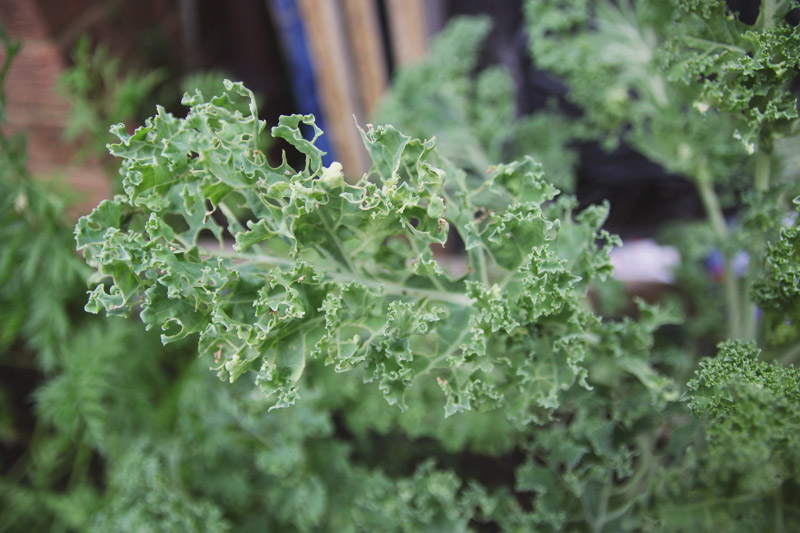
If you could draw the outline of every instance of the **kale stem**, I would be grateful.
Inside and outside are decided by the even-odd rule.
[[[350,282],[356,282],[367,287],[378,290],[382,290],[386,293],[402,297],[407,297],[417,299],[426,299],[454,304],[464,307],[471,307],[474,302],[470,297],[463,293],[422,288],[410,287],[390,281],[377,278],[371,279],[355,272],[325,272],[326,276],[337,282],[343,283]],[[243,254],[218,250],[201,249],[199,253],[203,256],[213,256],[253,264],[259,264],[293,268],[296,263],[290,259],[263,254]]]
[[[762,192],[769,188],[771,169],[771,153],[762,147],[756,152],[755,165],[755,185],[756,191]]]
[[[613,491],[614,495],[622,495],[630,498],[631,502],[637,495],[642,493],[642,486],[647,480],[651,471],[655,465],[655,461],[652,451],[652,442],[656,437],[641,436],[636,439],[636,447],[640,454],[638,464],[633,474],[626,480],[624,484],[615,487]]]
[[[418,241],[410,236],[409,241],[417,257],[421,257],[423,252],[420,250]],[[434,284],[434,285],[438,290],[443,291],[445,290],[435,273],[426,277]]]
[[[246,231],[243,225],[239,221],[232,209],[221,201],[217,206],[224,215],[228,223],[229,231],[231,235],[236,235],[237,233]]]
[[[741,305],[741,301],[739,297],[739,284],[736,278],[733,270],[731,258],[725,257],[724,279],[723,281],[725,298],[728,314],[728,319],[729,337],[732,339],[741,338],[742,334],[742,325],[741,320],[742,314]]]
[[[719,202],[718,197],[714,191],[712,177],[705,166],[701,166],[698,170],[696,178],[697,187],[709,221],[720,243],[724,243],[728,238],[729,234]],[[723,252],[725,256],[723,286],[726,305],[728,325],[728,337],[733,338],[739,338],[742,332],[741,317],[741,302],[739,296],[739,286],[733,271],[731,258]]]
[[[684,39],[686,43],[703,46],[702,47],[707,49],[710,45],[712,48],[721,48],[740,55],[745,55],[747,51],[737,46],[706,39],[690,36],[685,36]]]
[[[471,265],[475,270],[476,277],[484,284],[488,286],[488,274],[485,254],[483,249],[481,246],[477,246],[469,251],[470,261]]]
[[[773,27],[773,21],[775,17],[775,13],[776,9],[775,0],[762,0],[759,14],[756,25],[763,29],[768,29]]]
[[[800,344],[796,344],[783,352],[777,359],[781,364],[785,366],[794,363],[796,358],[800,355]]]
[[[636,504],[642,495],[646,493],[642,492],[635,496],[630,500],[623,504],[619,507],[609,512],[606,518],[606,523],[616,520],[629,511],[632,506]]]
[[[763,194],[769,187],[771,172],[771,152],[765,148],[762,144],[756,154],[755,159],[755,170],[754,185],[757,194]],[[743,319],[744,324],[744,339],[755,339],[757,330],[756,304],[748,297],[749,291],[752,284],[752,274],[753,270],[751,267],[751,275],[746,278],[744,289],[744,295],[745,307]],[[764,245],[763,238],[756,240],[752,251],[751,264],[761,260],[764,252]]]
[[[354,274],[357,274],[359,270],[350,259],[343,244],[336,233],[336,227],[331,225],[331,223],[327,217],[324,210],[319,210],[319,217],[326,230],[329,234],[336,247],[342,262],[346,266],[348,270]]]
[[[696,181],[699,193],[709,221],[717,236],[721,239],[726,239],[728,236],[728,231],[720,205],[718,197],[714,191],[712,178],[706,167],[702,167],[698,170]]]
[[[460,349],[462,342],[471,329],[465,326],[459,335],[443,353],[430,360],[425,368],[416,374],[419,376],[426,374],[438,367],[441,362],[444,361],[457,350]]]
[[[602,486],[600,495],[600,499],[598,503],[597,515],[592,523],[592,531],[596,533],[600,533],[603,531],[604,527],[608,520],[607,516],[609,499],[611,494],[611,485],[612,485],[610,477],[607,477]]]

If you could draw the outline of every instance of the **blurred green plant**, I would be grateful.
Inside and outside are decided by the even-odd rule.
[[[580,120],[585,131],[610,147],[623,140],[668,170],[682,175],[695,184],[706,211],[706,220],[673,225],[663,236],[680,250],[683,260],[675,278],[688,303],[682,350],[696,358],[725,336],[737,340],[720,344],[717,358],[704,362],[688,389],[692,413],[705,421],[705,436],[676,426],[665,437],[663,446],[673,449],[679,459],[650,480],[652,510],[645,524],[660,530],[792,530],[797,524],[798,475],[791,451],[794,418],[787,413],[798,406],[796,372],[781,365],[796,361],[800,348],[797,311],[798,279],[796,275],[795,206],[788,200],[800,194],[794,161],[798,139],[797,95],[791,88],[800,67],[797,53],[800,31],[789,15],[796,2],[762,0],[757,20],[747,25],[720,0],[695,0],[688,2],[581,0],[558,2],[528,0],[526,6],[533,63],[567,81],[570,99],[585,112]],[[719,402],[713,410],[704,398],[714,397]],[[769,363],[753,363],[760,351]],[[741,340],[758,340],[761,350]]]
[[[81,156],[99,156],[107,153],[106,144],[112,139],[108,132],[108,124],[129,123],[147,116],[155,105],[155,89],[165,81],[166,74],[160,70],[149,70],[145,72],[132,72],[122,67],[121,60],[115,56],[102,44],[93,45],[86,35],[79,38],[72,54],[73,65],[64,71],[58,82],[58,91],[70,104],[70,114],[64,132],[65,139],[71,141],[80,140]]]
[[[799,30],[784,18],[794,6],[792,2],[765,0],[758,19],[751,27],[741,22],[720,0],[700,0],[689,2],[574,0],[566,2],[530,1],[526,4],[531,53],[536,65],[563,78],[569,85],[570,99],[585,112],[581,120],[585,132],[612,147],[622,139],[653,161],[693,182],[703,203],[712,237],[685,259],[693,265],[716,249],[723,253],[724,267],[721,290],[728,337],[755,338],[757,313],[749,298],[750,279],[757,279],[766,240],[775,239],[783,219],[775,210],[787,212],[787,199],[800,193],[796,179],[781,180],[773,168],[780,167],[786,151],[773,148],[792,137],[795,147],[798,126],[796,97],[789,88],[798,68],[797,55],[787,51],[795,48]],[[748,253],[751,259],[747,278],[733,265],[738,252]],[[723,208],[739,204],[746,206],[737,210],[738,224],[728,225]],[[674,242],[689,252],[683,237]],[[711,309],[709,305],[697,301],[696,309]],[[698,281],[700,275],[688,275]]]
[[[436,137],[439,152],[459,166],[477,175],[483,175],[490,166],[529,155],[541,162],[548,171],[548,180],[560,189],[569,192],[574,189],[577,154],[571,143],[581,138],[580,125],[562,115],[554,106],[529,116],[517,116],[513,81],[503,67],[492,67],[476,72],[480,49],[492,26],[488,17],[457,17],[436,37],[426,58],[400,70],[372,120],[378,124],[391,124],[414,138]]]
[[[107,145],[116,138],[109,131],[109,125],[140,123],[155,109],[159,101],[199,90],[205,94],[219,94],[223,89],[222,81],[226,76],[223,72],[213,70],[191,73],[174,80],[164,69],[137,70],[126,68],[120,58],[116,56],[102,43],[92,44],[88,36],[79,37],[72,54],[72,65],[63,72],[58,81],[58,91],[70,104],[69,118],[63,133],[66,141],[77,141],[79,159],[88,156],[106,156],[108,152]],[[114,175],[118,170],[113,159],[105,158],[109,172]],[[265,142],[260,148],[266,152],[270,147]]]

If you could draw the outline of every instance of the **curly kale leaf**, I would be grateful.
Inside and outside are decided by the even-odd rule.
[[[163,343],[198,334],[200,354],[210,359],[220,378],[233,381],[248,371],[277,407],[293,404],[308,361],[319,358],[339,372],[355,370],[366,382],[376,382],[388,402],[405,409],[405,391],[418,380],[434,380],[445,394],[445,414],[509,404],[514,417],[521,422],[547,416],[557,406],[560,393],[584,378],[588,315],[583,308],[589,281],[610,273],[606,247],[596,241],[616,242],[599,230],[608,209],[595,207],[573,218],[570,203],[549,204],[559,192],[544,181],[540,165],[529,159],[494,167],[480,184],[437,154],[433,141],[412,140],[389,125],[361,132],[374,166],[355,185],[346,182],[338,162],[325,169],[314,141],[321,133],[311,116],[283,116],[271,136],[284,139],[306,158],[303,168],[294,169],[285,161],[273,168],[256,148],[266,125],[258,119],[252,93],[239,84],[227,82],[225,94],[206,100],[199,92],[183,100],[192,107],[184,120],[161,110],[130,136],[120,126],[113,128],[120,141],[109,149],[122,160],[123,194],[103,203],[75,227],[78,246],[103,281],[91,293],[86,310],[123,316],[137,309],[148,327],[161,328]],[[468,251],[461,274],[448,270],[432,251],[445,243],[454,228]],[[299,129],[304,125],[316,133],[307,141]],[[240,220],[242,211],[252,213],[251,220]],[[235,239],[232,251],[225,241],[228,235]]]
[[[797,407],[800,402],[800,372],[795,368],[758,360],[760,351],[753,342],[726,341],[720,344],[716,357],[702,360],[694,377],[688,384],[688,407],[694,417],[674,429],[673,440],[684,450],[651,480],[649,520],[652,528],[667,531],[700,530],[751,531],[796,530],[800,524],[796,502],[800,468],[799,442],[800,418]]]
[[[781,320],[794,318],[800,318],[800,226],[796,225],[789,228],[782,229],[779,238],[773,243],[769,244],[765,260],[765,267],[763,276],[754,283],[754,296],[759,305],[767,312],[777,314]],[[800,196],[794,200],[796,205],[800,211]]]
[[[800,372],[795,368],[758,361],[759,351],[754,344],[737,341],[726,341],[720,345],[718,356],[700,363],[700,369],[688,385],[690,397],[689,407],[693,414],[707,421],[708,468],[711,474],[724,486],[738,486],[741,491],[771,493],[785,483],[800,481],[800,415],[797,410],[800,403]]]
[[[699,84],[702,88],[694,105],[703,110],[710,106],[742,116],[745,120],[737,134],[752,153],[759,142],[768,142],[786,132],[798,118],[797,98],[789,89],[789,83],[796,77],[800,59],[795,52],[800,46],[800,29],[786,22],[785,15],[793,7],[792,2],[764,2],[758,19],[753,27],[744,24],[726,6],[723,0],[701,0],[681,4],[675,27],[679,29],[673,36],[669,46],[673,51],[670,60],[675,78],[689,84]]]
[[[800,372],[795,368],[759,361],[760,351],[755,344],[738,341],[726,341],[720,344],[716,357],[701,361],[699,370],[688,384],[689,408],[696,418],[698,429],[693,423],[687,426],[696,436],[686,433],[682,437],[684,445],[689,445],[682,458],[658,477],[652,486],[654,518],[659,529],[671,531],[700,530],[753,531],[796,530],[800,524],[797,506],[797,487],[800,480],[800,417],[797,412],[800,401]]]
[[[569,88],[568,98],[584,112],[581,121],[588,134],[612,149],[622,139],[648,158],[670,170],[697,179],[700,174],[709,174],[717,180],[729,181],[742,164],[746,151],[732,138],[739,124],[734,117],[714,110],[702,113],[692,105],[698,99],[699,87],[676,82],[673,74],[664,68],[665,57],[674,49],[668,46],[681,27],[673,23],[679,2],[646,0],[636,2],[603,0],[529,0],[525,5],[531,55],[534,64],[564,80]]]

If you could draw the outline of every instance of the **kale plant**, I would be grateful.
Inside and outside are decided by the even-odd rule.
[[[257,118],[253,95],[240,84],[227,83],[225,94],[206,100],[200,92],[184,100],[192,107],[184,120],[161,112],[130,136],[117,127],[120,140],[110,151],[123,159],[123,194],[103,203],[76,227],[77,242],[87,261],[113,284],[96,286],[86,309],[124,315],[137,308],[148,326],[161,328],[164,343],[198,333],[200,354],[209,358],[220,376],[231,381],[252,370],[257,384],[279,407],[294,403],[305,366],[316,358],[340,372],[357,370],[366,381],[375,381],[389,403],[405,407],[405,391],[417,381],[437,382],[444,392],[447,413],[506,405],[520,422],[547,416],[558,404],[559,392],[585,380],[587,368],[581,363],[592,346],[590,331],[600,336],[602,328],[582,306],[590,280],[608,275],[607,245],[598,246],[598,240],[614,241],[600,230],[606,208],[591,209],[574,216],[570,200],[552,202],[558,191],[544,181],[540,165],[529,159],[495,167],[480,184],[436,154],[434,141],[412,140],[388,125],[361,132],[374,163],[371,171],[354,185],[346,183],[340,164],[322,167],[320,149],[300,134],[299,125],[314,127],[313,116],[284,116],[271,134],[288,142],[306,156],[304,167],[270,166],[256,147],[266,125]],[[468,251],[459,273],[448,272],[433,253],[456,231]],[[259,218],[242,222],[233,213],[243,207]],[[225,246],[225,232],[235,239],[233,250]]]
[[[622,139],[653,161],[693,182],[705,209],[707,224],[693,231],[684,226],[676,242],[683,250],[686,265],[681,273],[683,280],[693,284],[700,278],[690,265],[707,257],[715,247],[723,255],[724,269],[721,291],[706,284],[698,294],[721,292],[728,337],[753,339],[757,334],[757,313],[749,297],[753,279],[758,279],[766,241],[778,236],[785,214],[791,212],[788,200],[799,193],[796,174],[776,172],[785,159],[787,145],[796,151],[798,118],[796,96],[790,89],[798,69],[797,43],[799,30],[788,15],[794,2],[764,0],[757,20],[751,25],[745,24],[719,0],[614,2],[607,0],[573,0],[568,2],[530,1],[526,4],[532,57],[536,65],[563,78],[569,84],[571,100],[585,111],[582,122],[587,131],[611,147]],[[750,255],[746,276],[735,266],[737,253]],[[729,223],[732,210],[736,210],[737,224]],[[720,331],[706,329],[704,335],[720,335]],[[699,301],[697,307],[712,308]]]
[[[441,148],[423,127],[411,137],[386,124],[361,130],[373,167],[358,180],[348,180],[340,164],[323,165],[313,116],[284,116],[268,131],[249,89],[230,81],[213,97],[198,91],[183,97],[189,113],[180,118],[161,109],[131,134],[117,124],[110,152],[120,160],[121,192],[79,221],[73,235],[92,272],[87,310],[110,317],[75,314],[71,303],[88,274],[72,251],[56,204],[23,174],[24,144],[3,141],[3,216],[1,268],[2,364],[22,362],[36,368],[36,428],[31,435],[9,413],[15,390],[2,381],[0,442],[15,458],[2,463],[0,530],[375,531],[779,531],[798,530],[797,375],[797,305],[795,185],[786,157],[795,126],[788,86],[796,70],[790,48],[796,28],[784,20],[789,4],[765,2],[757,25],[743,25],[718,2],[575,2],[530,2],[531,41],[538,64],[564,76],[586,112],[576,129],[615,144],[622,138],[656,161],[694,180],[709,217],[687,244],[698,257],[716,245],[726,258],[725,309],[731,336],[710,358],[715,335],[701,337],[673,306],[638,303],[633,315],[611,318],[595,311],[589,291],[612,273],[607,252],[620,241],[602,229],[609,205],[577,210],[577,202],[549,182],[548,169],[529,156],[501,164],[507,139],[490,120],[465,133],[484,153],[463,156],[445,131]],[[507,102],[506,88],[485,99],[469,82],[467,57],[451,102],[453,116],[487,117],[494,102]],[[268,137],[297,155],[269,162],[261,148]],[[35,274],[43,253],[36,235],[46,240],[52,273]],[[741,250],[751,257],[742,278],[733,277],[734,259]],[[402,81],[392,97],[414,106]],[[151,334],[135,326],[126,316],[139,316]]]
[[[349,183],[337,162],[325,168],[315,141],[321,133],[310,116],[283,117],[270,133],[304,156],[304,165],[270,164],[256,146],[266,130],[249,90],[229,81],[223,94],[208,99],[200,92],[184,97],[190,113],[179,119],[162,110],[130,136],[120,126],[111,152],[122,159],[123,193],[104,203],[76,226],[78,245],[98,275],[86,309],[124,316],[134,312],[167,343],[196,335],[200,356],[226,382],[248,377],[266,396],[272,409],[323,396],[347,433],[359,442],[353,457],[386,465],[373,439],[432,439],[407,443],[406,455],[420,445],[443,467],[470,453],[513,465],[500,479],[459,466],[453,485],[469,518],[459,528],[493,524],[505,530],[634,530],[727,524],[737,529],[790,527],[798,519],[791,504],[798,478],[783,458],[788,429],[750,445],[739,433],[740,461],[726,459],[718,427],[740,428],[756,409],[770,423],[769,405],[793,405],[791,378],[776,380],[770,395],[730,413],[728,426],[715,426],[702,406],[701,395],[727,394],[738,380],[726,366],[730,380],[704,380],[714,366],[706,362],[688,386],[689,412],[681,392],[700,356],[661,327],[682,322],[676,313],[640,303],[637,318],[610,319],[594,313],[587,297],[590,286],[609,275],[608,249],[618,241],[601,230],[607,206],[575,212],[575,202],[548,183],[545,170],[531,158],[487,166],[446,147],[455,138],[443,133],[444,152],[432,140],[413,139],[391,126],[368,126],[361,134],[374,165],[363,178]],[[725,54],[708,63],[696,54],[697,38],[721,16],[752,43],[738,62],[770,43],[768,24],[747,30],[716,2],[689,4],[574,2],[564,5],[530,3],[533,59],[567,78],[575,99],[587,109],[581,128],[613,144],[621,137],[656,161],[694,180],[708,214],[709,244],[722,248],[726,263],[723,291],[730,335],[770,337],[770,326],[759,324],[747,294],[765,252],[779,249],[762,243],[779,236],[791,183],[769,183],[775,144],[793,132],[787,87],[794,67],[766,61],[761,93],[781,102],[779,113],[752,114],[750,104],[723,105],[710,84]],[[481,96],[467,82],[455,82],[454,111],[473,117]],[[722,208],[726,197],[746,199],[737,227],[728,225]],[[733,274],[733,257],[740,249],[751,253],[750,276],[738,281]],[[453,238],[463,243],[464,255],[451,259],[436,251]],[[464,77],[472,67],[466,62],[444,62]],[[791,35],[782,10],[772,11],[773,21]],[[393,97],[411,103],[410,94],[402,80]],[[760,363],[764,373],[786,373],[779,364]],[[753,86],[751,78],[731,76],[727,84]],[[732,502],[755,502],[746,516]],[[778,481],[748,484],[747,479],[766,480],[778,470]],[[791,348],[797,336],[787,333],[781,346]],[[718,361],[726,360],[733,345],[724,345]],[[472,146],[500,146],[488,137]],[[301,135],[301,126],[314,132],[310,139]],[[754,171],[750,186],[742,173]]]
[[[782,365],[796,361],[798,352],[795,211],[791,201],[799,192],[791,152],[796,152],[798,127],[797,98],[793,86],[798,70],[798,30],[794,2],[763,0],[756,20],[746,23],[721,0],[678,2],[579,0],[568,2],[530,2],[526,5],[534,63],[567,81],[572,101],[585,111],[581,121],[587,130],[612,147],[622,139],[647,157],[694,183],[706,213],[706,221],[684,224],[670,231],[684,258],[677,278],[689,296],[691,319],[685,324],[683,350],[694,360],[705,353],[697,348],[721,337],[758,341],[767,360],[746,373],[761,350],[742,341],[722,343],[716,358],[706,362],[688,385],[691,411],[706,422],[691,432],[675,428],[665,446],[676,446],[680,459],[652,479],[652,527],[671,529],[780,530],[796,528],[797,510],[789,503],[797,499],[797,477],[788,448],[792,446],[791,419],[779,414],[797,403],[795,370]],[[718,280],[713,280],[702,264],[718,254],[724,264]],[[736,404],[731,410],[713,410],[703,399],[711,396]],[[713,306],[716,294],[724,306]],[[770,390],[759,397],[756,389]]]
[[[599,387],[614,395],[626,389],[645,404],[665,406],[678,400],[674,383],[651,365],[654,331],[677,317],[643,305],[641,320],[606,321],[591,312],[587,296],[590,283],[610,273],[607,252],[616,239],[600,230],[607,207],[596,207],[574,214],[574,203],[546,182],[539,164],[530,159],[494,166],[481,182],[437,154],[434,141],[413,140],[387,125],[361,132],[373,162],[372,170],[354,185],[347,182],[338,163],[323,167],[319,149],[299,133],[301,123],[314,128],[312,116],[285,116],[270,132],[306,156],[303,167],[271,166],[256,147],[266,126],[258,118],[253,95],[240,84],[228,82],[224,94],[208,99],[198,92],[183,99],[191,108],[183,120],[162,111],[131,135],[116,127],[120,142],[110,147],[122,159],[124,193],[104,203],[77,224],[76,240],[101,281],[91,293],[87,310],[121,316],[137,311],[149,328],[158,328],[165,344],[197,334],[200,355],[225,382],[248,376],[270,400],[271,408],[289,406],[308,390],[342,399],[349,432],[394,431],[395,417],[409,434],[434,437],[454,453],[464,446],[496,455],[520,448],[529,459],[517,467],[518,491],[538,491],[539,461],[562,465],[583,480],[556,490],[529,516],[507,492],[496,493],[505,510],[486,520],[560,528],[573,519],[567,510],[578,504],[584,492],[634,473],[633,456],[621,426],[641,424],[641,442],[653,441],[663,413],[592,402]],[[604,526],[620,519],[606,515],[611,502],[626,509],[640,499],[633,492],[592,503],[579,520]],[[416,428],[359,396],[358,382],[372,382],[387,403],[408,411]],[[458,234],[466,249],[463,259],[449,263],[433,252],[447,242],[450,231]],[[456,431],[441,431],[441,418],[458,414],[467,419],[454,422]],[[257,218],[244,221],[235,216],[243,207]],[[570,452],[552,449],[554,442],[569,443]],[[565,425],[564,410],[577,420]],[[430,413],[434,404],[441,405],[438,417]]]

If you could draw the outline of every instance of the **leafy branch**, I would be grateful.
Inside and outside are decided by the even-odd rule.
[[[355,184],[348,184],[338,163],[323,168],[320,150],[299,131],[302,124],[321,134],[310,116],[281,117],[271,136],[284,139],[305,157],[304,167],[270,166],[256,146],[266,126],[259,120],[253,94],[240,84],[227,82],[224,94],[207,100],[199,92],[183,100],[191,109],[184,120],[161,111],[130,136],[115,126],[120,142],[109,147],[122,160],[123,194],[105,202],[75,227],[78,245],[102,282],[90,294],[87,310],[119,315],[138,310],[146,326],[161,328],[163,343],[199,333],[199,348],[221,378],[232,381],[251,370],[259,387],[280,407],[294,403],[308,361],[319,358],[343,372],[360,366],[366,381],[376,381],[387,402],[405,408],[404,392],[418,380],[436,380],[446,397],[445,413],[498,407],[513,400],[519,421],[544,415],[559,403],[554,398],[587,375],[580,363],[602,324],[589,319],[583,304],[590,281],[611,271],[606,252],[615,239],[599,230],[606,209],[596,207],[573,217],[569,200],[552,202],[559,192],[544,181],[540,166],[530,159],[491,168],[477,195],[468,175],[437,154],[433,141],[412,140],[388,125],[361,132],[374,164],[371,171]],[[433,250],[446,243],[453,228],[467,248],[465,275],[453,276],[441,266]],[[226,231],[235,239],[232,252],[223,240]],[[212,235],[220,245],[209,245],[205,235]],[[234,214],[251,212],[247,221]]]

